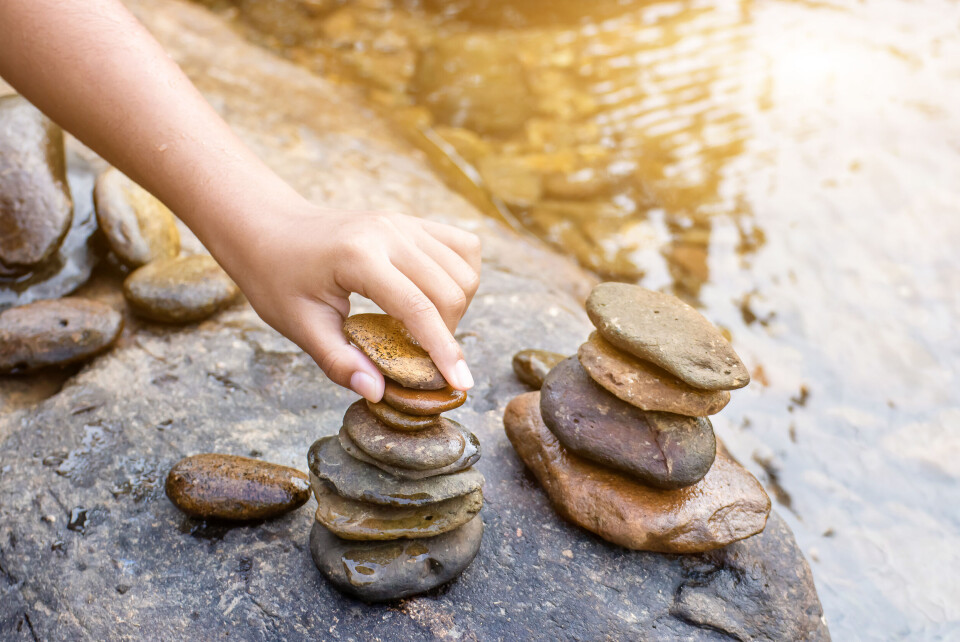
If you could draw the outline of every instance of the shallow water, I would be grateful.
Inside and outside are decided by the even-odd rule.
[[[218,2],[258,39],[318,72],[361,85],[430,154],[450,183],[487,211],[539,235],[600,274],[672,291],[692,301],[729,332],[755,380],[716,418],[715,427],[731,451],[765,483],[811,562],[834,639],[956,639],[960,634],[960,396],[957,389],[960,354],[960,114],[960,5],[944,2],[739,2],[559,3],[561,13],[546,13],[529,0],[448,3],[444,16],[416,4],[358,0],[331,11],[321,2],[273,4],[281,13],[249,0],[241,13]],[[475,47],[496,63],[471,67],[469,56],[447,74],[442,64],[424,72],[432,47],[460,32],[480,40],[440,49],[454,54]],[[598,11],[593,18],[573,15],[587,5]]]

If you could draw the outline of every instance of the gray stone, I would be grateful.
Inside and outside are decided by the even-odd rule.
[[[465,447],[459,458],[451,464],[436,468],[423,470],[396,466],[386,462],[377,460],[366,453],[354,443],[345,427],[340,430],[338,437],[340,445],[347,454],[361,461],[372,465],[398,478],[408,480],[418,480],[462,471],[473,465],[480,459],[481,453],[480,443],[477,437],[473,433],[458,425],[464,438]]]
[[[377,420],[351,423],[345,421],[343,427],[350,436],[352,442],[369,456],[380,462],[398,467],[419,470],[430,470],[447,466],[455,463],[463,453],[466,445],[466,431],[457,423],[449,419],[441,417],[433,426],[415,431],[396,430]]]

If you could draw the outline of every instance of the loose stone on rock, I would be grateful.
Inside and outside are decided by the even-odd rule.
[[[117,169],[111,167],[99,176],[95,185],[94,196],[97,220],[114,253],[125,264],[132,267],[138,267],[158,259],[177,257],[180,250],[180,237],[173,214],[157,199]]]
[[[167,496],[179,509],[192,516],[205,519],[250,520],[273,518],[296,509],[308,501],[310,493],[309,477],[300,471],[289,467],[240,456],[209,453],[195,455],[182,459],[168,473],[165,489]]]
[[[70,297],[54,300],[40,301],[0,312],[0,373],[27,372],[48,366],[61,366],[88,358],[103,351],[113,344],[122,330],[123,322],[121,314],[105,304],[89,300]]]
[[[381,402],[406,415],[425,416],[431,416],[452,410],[463,405],[467,398],[467,393],[448,386],[439,390],[420,390],[404,387],[386,377],[384,394]]]
[[[578,351],[578,358],[584,369],[595,382],[625,402],[644,410],[669,412],[689,416],[705,416],[715,414],[724,408],[730,400],[730,393],[726,391],[707,391],[694,388],[654,364],[637,359],[615,348],[594,331]]]
[[[565,359],[568,355],[536,349],[528,349],[517,352],[514,356],[512,362],[513,370],[520,380],[535,389],[540,389],[546,376],[553,367]]]
[[[341,539],[320,523],[315,522],[310,535],[310,549],[315,564],[327,579],[341,590],[360,599],[371,602],[395,599],[426,592],[455,578],[472,562],[480,548],[483,532],[483,522],[478,515],[461,527],[433,537],[387,541],[358,541]]]
[[[398,478],[408,480],[418,480],[458,472],[470,467],[480,459],[480,442],[474,434],[464,429],[465,447],[463,452],[457,461],[447,466],[428,470],[415,470],[392,465],[379,461],[368,455],[353,442],[346,430],[342,428],[338,434],[338,439],[341,446],[349,455],[361,461],[372,465]]]
[[[437,425],[439,419],[439,415],[422,416],[406,414],[383,402],[377,403],[367,401],[363,404],[371,416],[379,421],[396,430],[410,432],[420,431]]]
[[[464,429],[454,421],[440,417],[435,425],[417,432],[397,431],[378,421],[368,421],[352,423],[344,423],[343,429],[347,431],[353,443],[371,457],[382,463],[407,469],[428,470],[440,468],[455,463],[463,453],[465,446]]]
[[[661,490],[650,488],[622,474],[581,458],[563,447],[541,418],[539,391],[519,395],[507,405],[504,418],[506,433],[517,452],[541,483],[556,510],[566,518],[612,542],[633,549],[669,553],[699,553],[719,548],[762,531],[771,507],[770,501],[759,482],[721,449],[707,475],[693,486],[672,490]]]
[[[693,308],[675,297],[646,289],[636,285],[609,282],[596,285],[587,300],[586,310],[601,336],[614,346],[638,358],[652,362],[668,371],[693,387],[708,390],[726,390],[740,388],[749,383],[749,374],[737,355],[718,329]]]
[[[157,260],[137,269],[127,277],[123,286],[125,299],[138,314],[152,320],[171,323],[187,323],[202,320],[231,303],[239,293],[239,289],[212,257],[207,255],[194,255]]]
[[[702,478],[713,463],[716,451],[716,441],[709,420],[668,413],[643,411],[613,396],[593,381],[584,371],[576,357],[570,357],[552,370],[545,381],[540,399],[543,420],[565,447],[583,456],[631,475],[643,482],[658,488],[677,488],[690,485]]]
[[[343,326],[344,333],[348,339],[377,365],[383,374],[405,387],[426,390],[439,390],[446,387],[447,383],[427,352],[415,341],[406,328],[399,320],[384,314],[358,314],[347,318]]]

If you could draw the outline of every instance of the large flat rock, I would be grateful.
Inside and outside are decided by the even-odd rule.
[[[484,538],[478,557],[459,579],[428,596],[370,607],[340,594],[325,582],[312,563],[308,543],[315,503],[274,521],[230,528],[195,521],[175,509],[162,493],[165,472],[184,455],[211,450],[257,457],[306,470],[306,450],[319,436],[335,434],[354,395],[328,382],[305,354],[262,324],[246,304],[237,305],[202,324],[176,329],[134,323],[116,348],[68,379],[58,391],[46,376],[17,384],[17,393],[0,411],[0,639],[533,639],[783,640],[828,638],[808,567],[785,524],[774,513],[763,534],[706,555],[680,557],[627,551],[560,520],[509,444],[500,421],[507,401],[526,389],[512,376],[511,355],[520,348],[535,347],[572,354],[591,330],[581,304],[592,280],[567,261],[484,218],[441,185],[424,163],[351,95],[246,44],[201,9],[173,1],[133,3],[140,16],[195,79],[208,98],[267,161],[311,198],[356,207],[397,209],[451,221],[477,232],[485,240],[485,280],[458,334],[478,382],[467,404],[449,414],[478,435],[485,449],[477,468],[485,475]]]

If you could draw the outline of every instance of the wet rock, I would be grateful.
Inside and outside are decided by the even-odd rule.
[[[445,475],[466,469],[478,461],[480,457],[480,442],[474,434],[461,427],[465,440],[465,448],[457,461],[447,466],[425,470],[418,470],[396,466],[375,459],[369,456],[353,442],[346,430],[342,428],[338,434],[338,439],[341,446],[349,455],[361,461],[372,465],[398,478],[406,480],[418,480],[441,475]]]
[[[418,480],[400,479],[374,466],[351,457],[343,449],[335,435],[321,439],[314,443],[308,453],[308,462],[312,477],[310,481],[322,481],[333,486],[340,495],[360,501],[397,506],[421,506],[468,494],[482,488],[484,481],[483,475],[472,467],[455,473]]]
[[[420,390],[404,387],[386,377],[383,398],[381,402],[407,415],[426,416],[436,415],[454,409],[463,405],[467,398],[467,393],[448,386],[439,390]]]
[[[231,303],[239,293],[239,289],[210,255],[195,255],[158,260],[137,269],[127,277],[123,284],[124,296],[136,313],[151,320],[172,323],[187,323],[202,320]]]
[[[483,533],[483,520],[478,515],[461,527],[435,537],[397,540],[382,542],[361,542],[341,539],[316,521],[310,534],[310,549],[315,564],[327,579],[343,592],[369,602],[390,600],[422,593],[437,587],[457,577],[473,560],[479,550]]]
[[[157,199],[117,169],[111,167],[98,177],[94,191],[94,199],[98,223],[115,255],[128,266],[139,267],[154,260],[176,257],[180,250],[180,237],[173,214]]]
[[[578,358],[584,369],[595,382],[625,402],[644,410],[661,411],[691,416],[706,416],[715,414],[724,408],[730,400],[730,393],[726,391],[710,391],[693,388],[657,366],[635,358],[615,348],[594,332],[578,351]]]
[[[710,390],[726,390],[740,388],[749,383],[749,374],[733,349],[717,328],[692,307],[675,297],[629,284],[609,282],[600,284],[593,289],[586,303],[587,313],[602,337],[614,346],[638,358],[652,362],[668,371],[695,388]]]
[[[391,506],[362,502],[341,496],[329,486],[323,484],[315,487],[314,491],[318,504],[316,520],[340,538],[354,540],[392,540],[402,538],[430,537],[450,531],[470,521],[482,508],[482,491],[478,490],[466,495],[423,506]]]
[[[541,409],[544,422],[566,448],[584,457],[626,473],[651,486],[668,489],[689,486],[702,478],[713,463],[716,450],[716,441],[710,422],[706,418],[688,417],[670,413],[643,411],[616,398],[593,381],[585,372],[576,357],[571,357],[551,370],[542,388]]]
[[[436,426],[439,420],[439,415],[418,416],[404,413],[385,403],[372,403],[368,401],[361,404],[372,417],[392,428],[401,431],[413,432]]]
[[[309,478],[301,471],[285,466],[240,456],[212,453],[189,456],[179,461],[170,471],[166,480],[165,490],[170,501],[186,514],[203,519],[244,520],[266,519],[279,516],[298,508],[308,501],[310,492]]]
[[[64,298],[59,300],[40,301],[0,312],[0,373],[27,372],[48,366],[60,366],[86,359],[105,350],[113,344],[122,330],[122,316],[109,306],[98,302],[76,298]]]
[[[553,367],[565,359],[568,355],[536,349],[526,349],[518,352],[513,356],[512,367],[517,377],[523,382],[536,389],[540,389],[546,376]]]
[[[430,470],[450,465],[458,461],[464,450],[466,441],[464,436],[465,430],[454,421],[441,417],[434,426],[415,432],[394,430],[379,421],[368,421],[356,423],[344,423],[343,429],[348,433],[353,443],[371,457],[382,463],[402,468],[418,470]]]
[[[437,39],[432,47],[422,54],[413,79],[414,90],[420,104],[426,104],[440,121],[453,127],[462,127],[486,134],[504,134],[520,128],[532,114],[533,103],[522,66],[512,48],[503,46],[495,36],[457,34]]]
[[[20,95],[0,96],[0,266],[24,268],[43,262],[56,251],[70,226],[72,220],[73,206],[67,182],[62,130]]]
[[[428,354],[416,341],[400,321],[384,314],[358,314],[347,318],[343,325],[344,332],[348,339],[374,362],[383,374],[405,387],[426,390],[438,390],[446,387],[447,383]]]
[[[539,480],[557,511],[564,517],[612,542],[634,549],[671,553],[697,553],[719,548],[762,531],[771,507],[769,499],[758,481],[720,449],[714,464],[705,477],[693,486],[672,490],[653,489],[625,475],[598,465],[565,449],[543,421],[540,414],[540,392],[522,394],[508,404],[504,417],[505,432],[521,458]]]

